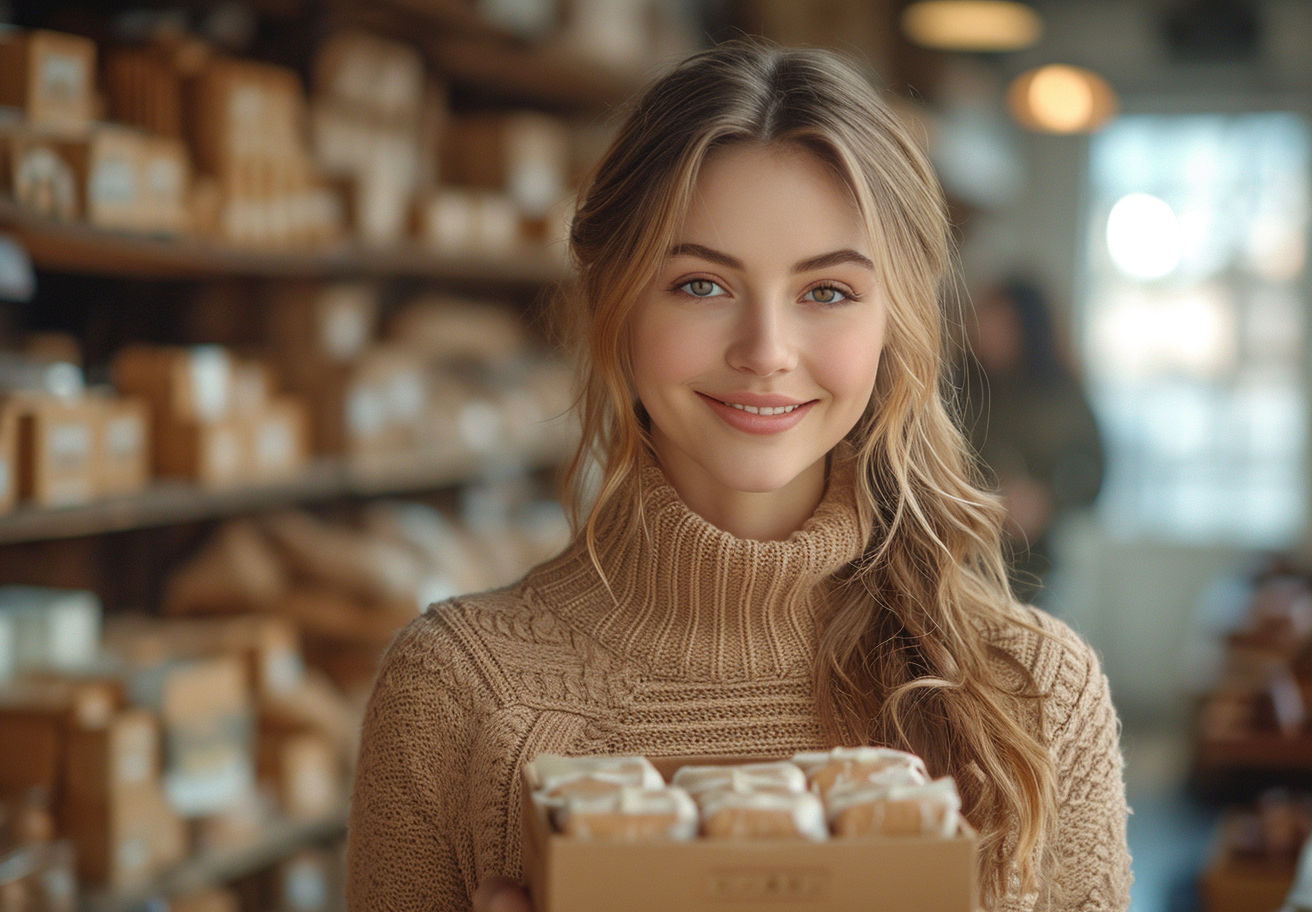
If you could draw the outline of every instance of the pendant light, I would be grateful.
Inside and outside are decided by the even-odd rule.
[[[1002,52],[1019,50],[1036,45],[1042,34],[1042,23],[1036,12],[1026,4],[1009,0],[921,0],[910,5],[902,13],[901,22],[903,33],[914,43],[937,50],[983,52]]]

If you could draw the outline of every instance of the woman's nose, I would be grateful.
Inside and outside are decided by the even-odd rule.
[[[797,353],[794,339],[788,328],[783,306],[753,302],[746,306],[735,326],[734,333],[726,354],[728,362],[734,369],[753,373],[763,377],[792,370],[797,364]]]

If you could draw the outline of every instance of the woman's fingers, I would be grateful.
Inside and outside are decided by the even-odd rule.
[[[473,897],[474,912],[533,912],[533,907],[524,888],[519,882],[505,876],[495,876],[489,878],[480,884]]]

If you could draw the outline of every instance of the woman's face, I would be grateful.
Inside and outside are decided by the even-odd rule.
[[[644,290],[633,317],[631,338],[636,392],[651,418],[653,442],[660,462],[680,490],[679,477],[703,491],[776,492],[803,476],[823,478],[825,456],[859,420],[870,399],[885,338],[886,309],[861,215],[845,186],[817,157],[794,146],[730,146],[711,155],[702,168],[690,209],[655,280]]]

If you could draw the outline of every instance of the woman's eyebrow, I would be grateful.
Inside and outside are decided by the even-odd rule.
[[[869,258],[854,250],[847,248],[803,260],[794,265],[791,271],[795,274],[850,263],[874,270],[873,262]],[[722,265],[728,268],[741,270],[743,266],[742,262],[728,254],[694,243],[683,243],[671,247],[666,256],[673,258],[679,256],[693,256]]]

